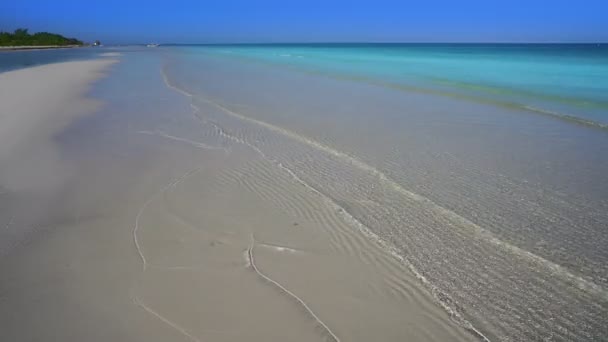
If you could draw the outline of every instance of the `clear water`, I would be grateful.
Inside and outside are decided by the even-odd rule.
[[[587,46],[406,46],[248,46],[176,47],[160,49],[164,55],[163,74],[172,86],[189,95],[203,125],[209,132],[207,144],[229,144],[238,140],[291,172],[355,220],[352,229],[364,226],[396,250],[457,322],[494,341],[509,340],[600,341],[608,336],[604,318],[608,315],[608,230],[608,133],[602,123],[607,121],[605,107],[606,69],[605,50]],[[293,207],[305,207],[294,199]]]
[[[493,341],[606,341],[608,334],[608,229],[608,109],[608,51],[604,45],[256,45],[171,47],[125,52],[132,64],[120,69],[126,102],[115,104],[146,121],[145,111],[135,104],[150,95],[150,86],[136,75],[162,75],[172,88],[189,95],[201,123],[188,128],[201,131],[196,140],[214,146],[242,145],[291,173],[323,196],[320,202],[336,204],[354,230],[364,226],[394,250],[420,278],[437,300],[462,326]],[[61,60],[60,52],[28,53],[38,64]],[[16,68],[25,64],[14,56],[0,61],[0,68]],[[286,207],[307,208],[297,198],[285,195]],[[162,58],[161,67],[143,61],[149,53]],[[248,169],[252,180],[260,170]]]
[[[335,77],[354,79],[410,91],[430,92],[503,106],[517,108],[589,124],[597,123],[601,126],[608,124],[608,46],[596,44],[551,44],[547,45],[529,44],[520,45],[498,44],[370,44],[335,44],[331,45],[256,45],[208,46],[196,48],[197,53],[206,53],[225,57],[229,56],[245,58]]]

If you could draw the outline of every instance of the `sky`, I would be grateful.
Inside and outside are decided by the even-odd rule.
[[[31,32],[45,31],[57,33],[87,41],[98,39],[107,44],[148,43],[221,43],[290,42],[608,42],[608,0],[392,0],[359,1],[355,0],[296,1],[282,0],[225,0],[221,1],[191,0],[160,1],[156,0],[108,0],[104,1],[82,0],[21,0],[17,1],[0,1],[0,30],[11,31],[20,27],[29,28]]]

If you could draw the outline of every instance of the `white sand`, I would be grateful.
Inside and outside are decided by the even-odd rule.
[[[0,330],[7,341],[441,341],[466,341],[472,337],[453,323],[406,267],[358,230],[349,225],[343,214],[298,182],[289,173],[226,130],[220,134],[215,126],[196,122],[186,97],[164,86],[158,72],[147,71],[163,94],[142,94],[136,89],[125,97],[133,105],[133,95],[142,99],[139,105],[161,106],[173,100],[181,105],[161,112],[171,114],[156,121],[150,113],[129,117],[130,107],[103,134],[118,138],[117,146],[93,146],[75,173],[52,138],[76,118],[95,109],[95,103],[82,98],[90,84],[111,61],[94,61],[49,65],[0,75],[1,140],[0,183],[12,197],[30,192],[49,194],[64,205],[36,215],[51,228],[0,260]],[[32,202],[18,203],[0,214],[3,223],[15,213],[18,223],[33,210]]]
[[[3,192],[14,193],[34,193],[36,197],[50,196],[70,175],[70,166],[62,160],[53,137],[78,117],[91,113],[97,108],[98,102],[83,97],[92,81],[102,76],[102,72],[115,61],[106,59],[101,60],[70,62],[39,66],[0,74],[0,188]],[[6,229],[0,233],[0,254],[4,253],[7,248],[15,243],[16,233]],[[32,208],[31,217],[35,211],[43,208]]]

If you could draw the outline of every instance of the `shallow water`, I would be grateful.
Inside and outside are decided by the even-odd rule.
[[[608,81],[608,47],[600,44],[338,44],[288,45],[206,46],[190,48],[193,54],[206,54],[230,58],[236,57],[341,78],[351,79],[409,91],[430,92],[508,107],[513,107],[547,115],[551,115],[583,123],[604,125],[608,124]]]
[[[66,163],[74,167],[75,175],[52,200],[58,207],[35,223],[59,230],[48,239],[41,237],[0,265],[7,280],[1,283],[8,334],[15,338],[50,336],[65,340],[86,336],[98,341],[114,338],[152,340],[212,338],[264,340],[283,339],[295,330],[302,340],[318,339],[381,340],[506,340],[602,341],[608,337],[605,318],[608,314],[608,230],[608,132],[505,104],[525,98],[604,117],[602,93],[586,92],[571,103],[555,99],[559,89],[580,89],[567,75],[559,87],[524,87],[515,92],[494,91],[507,86],[486,72],[472,73],[473,69],[411,68],[398,57],[398,68],[374,69],[378,56],[397,53],[358,47],[359,53],[301,47],[249,47],[235,59],[219,48],[167,47],[126,51],[108,77],[97,84],[91,95],[105,104],[96,114],[77,121],[55,137]],[[32,202],[26,197],[20,204],[13,193],[2,195],[2,217],[12,229],[23,226]],[[601,65],[595,53],[550,49],[538,62],[541,67],[563,53],[565,71],[572,59]],[[456,54],[469,55],[471,47],[436,51],[439,61],[429,57],[428,46],[406,58],[448,66]],[[309,65],[281,62],[293,56],[274,55],[286,48],[321,56]],[[490,92],[436,82],[438,76],[464,82],[464,76],[494,89]],[[301,303],[262,276],[268,276],[310,306],[310,311]],[[79,328],[56,330],[72,318],[80,321]],[[493,61],[501,54],[493,46],[482,49]],[[583,98],[597,105],[589,111],[578,103]],[[519,64],[515,50],[509,59],[527,71],[530,64]],[[405,73],[382,83],[401,67]],[[411,70],[422,70],[424,75],[413,79]],[[360,55],[366,67],[351,60]],[[20,329],[24,321],[36,329]],[[318,62],[334,58],[333,66]],[[500,101],[483,101],[495,95]],[[260,270],[252,273],[252,261]]]
[[[166,53],[164,71],[169,84],[190,95],[203,121],[215,123],[219,132],[242,140],[284,168],[307,187],[322,194],[332,206],[345,214],[353,229],[369,230],[383,240],[420,278],[458,322],[472,325],[490,340],[603,340],[608,332],[602,318],[608,313],[607,270],[608,175],[607,132],[519,109],[426,92],[408,92],[359,81],[312,73],[249,59],[219,58],[205,48],[178,48]],[[294,202],[288,205],[298,209],[305,204]],[[265,48],[256,48],[250,53],[261,54]],[[277,48],[271,46],[266,53],[275,53]],[[564,88],[577,86],[566,81]]]
[[[455,323],[397,257],[390,254],[372,232],[351,224],[357,221],[332,200],[310,186],[279,161],[246,140],[226,122],[207,120],[189,95],[167,83],[162,71],[167,51],[159,49],[124,53],[103,79],[97,82],[88,96],[102,102],[97,111],[77,119],[52,136],[64,165],[71,171],[67,180],[42,197],[13,190],[0,196],[0,222],[7,223],[4,232],[37,228],[0,258],[0,329],[9,340],[108,341],[220,340],[225,341],[367,341],[371,340],[450,341],[470,341],[473,337]],[[43,213],[32,211],[33,207],[45,208]],[[54,172],[42,165],[40,172]]]

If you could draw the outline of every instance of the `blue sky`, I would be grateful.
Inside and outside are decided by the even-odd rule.
[[[99,39],[107,43],[170,42],[181,43],[252,42],[378,42],[383,41],[404,42],[608,42],[608,0],[430,0],[400,1],[378,0],[374,1],[312,0],[305,1],[271,0],[262,1],[246,0],[200,1],[188,0],[158,1],[121,0],[91,1],[81,0],[21,0],[17,1],[0,1],[0,30],[12,30],[18,27],[26,27],[33,31],[52,31],[86,40]]]

